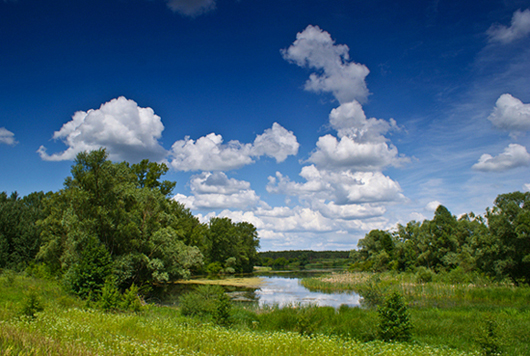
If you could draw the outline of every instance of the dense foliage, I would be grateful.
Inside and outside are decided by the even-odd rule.
[[[55,193],[33,193],[22,199],[15,193],[8,197],[6,193],[0,193],[0,267],[22,270],[27,267],[58,277],[74,292],[84,297],[100,294],[108,279],[122,291],[134,284],[138,286],[167,282],[188,277],[192,274],[202,272],[212,263],[220,265],[216,272],[234,273],[251,271],[257,259],[258,237],[255,227],[248,223],[234,223],[228,218],[213,218],[208,225],[201,223],[181,204],[169,198],[175,183],[159,180],[168,170],[166,165],[145,160],[137,164],[130,165],[126,162],[114,163],[109,160],[104,149],[96,151],[79,153],[71,170],[71,177],[66,178],[63,189]]]
[[[331,268],[342,267],[350,263],[350,251],[322,251],[300,250],[290,250],[288,251],[268,251],[259,253],[260,262],[262,266],[269,266],[275,269],[293,269],[316,268]]]
[[[353,269],[378,272],[387,270],[404,271],[416,271],[428,281],[433,273],[447,272],[464,277],[473,273],[481,273],[497,279],[509,278],[515,283],[530,283],[530,193],[515,192],[499,195],[495,200],[493,209],[487,209],[484,217],[466,214],[457,219],[445,207],[440,205],[435,212],[433,220],[426,220],[421,223],[414,221],[408,222],[406,226],[400,225],[393,232],[377,230],[370,231],[358,244],[359,250],[351,251],[351,256],[354,260]]]

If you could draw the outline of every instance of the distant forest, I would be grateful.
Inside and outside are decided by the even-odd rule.
[[[351,262],[350,257],[351,251],[322,251],[300,250],[291,250],[289,251],[275,251],[259,252],[258,254],[262,266],[269,266],[275,269],[293,269],[316,268],[331,268],[346,267]]]

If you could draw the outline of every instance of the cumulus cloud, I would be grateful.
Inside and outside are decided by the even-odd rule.
[[[275,177],[269,177],[269,182],[266,189],[270,193],[284,194],[290,196],[297,196],[307,201],[316,201],[320,200],[331,201],[338,205],[366,203],[403,201],[404,197],[401,193],[401,188],[398,183],[379,172],[361,172],[320,170],[313,165],[302,168],[300,176],[307,181],[304,183],[293,182],[287,177],[278,172]]]
[[[8,130],[4,127],[0,127],[0,144],[14,145],[18,142],[15,140],[14,133]]]
[[[69,147],[64,152],[48,155],[44,146],[40,146],[38,152],[43,160],[52,161],[73,160],[79,152],[99,149],[101,147],[105,147],[111,160],[126,160],[132,162],[136,162],[146,158],[154,160],[160,160],[167,154],[159,142],[164,127],[159,116],[154,113],[153,109],[139,107],[135,101],[120,97],[101,105],[99,109],[77,112],[73,115],[72,120],[64,124],[60,130],[54,133],[53,139],[62,141]]]
[[[328,168],[341,167],[364,171],[381,170],[389,165],[399,166],[401,162],[408,160],[398,158],[398,152],[396,147],[387,145],[386,143],[359,143],[350,137],[343,137],[339,140],[330,134],[319,138],[317,144],[317,148],[310,156],[309,161],[314,163],[321,167]]]
[[[525,104],[520,100],[509,94],[502,94],[496,102],[495,108],[488,118],[494,126],[500,129],[511,131],[526,131],[530,130],[530,104]]]
[[[253,157],[259,157],[265,155],[276,159],[277,162],[282,162],[290,155],[297,155],[299,145],[293,133],[287,130],[275,122],[271,129],[267,129],[262,135],[258,135],[253,144],[243,144],[236,140],[231,141],[227,144],[223,144],[223,136],[212,133],[195,141],[187,137],[183,140],[176,141],[173,145],[171,151],[171,165],[175,170],[184,171],[220,171],[236,169],[249,164],[254,163]]]
[[[317,142],[315,150],[307,160],[322,168],[341,168],[362,171],[379,171],[389,166],[399,166],[410,160],[408,158],[399,156],[397,148],[388,142],[384,134],[391,130],[398,129],[394,120],[387,121],[373,118],[367,119],[362,107],[356,100],[342,105],[332,110],[329,116],[330,124],[338,132],[338,139],[330,134],[320,137]]]
[[[478,162],[472,166],[473,169],[486,172],[500,172],[519,167],[530,165],[530,156],[525,147],[518,144],[510,144],[504,151],[504,152],[495,157],[488,154],[484,154],[480,157]]]
[[[181,14],[186,16],[195,17],[203,14],[213,10],[216,8],[216,0],[167,0],[167,5],[172,11],[177,12]]]
[[[254,162],[251,157],[252,148],[250,144],[242,144],[238,141],[231,141],[227,144],[223,144],[223,136],[212,133],[195,141],[187,137],[183,140],[176,141],[173,145],[171,151],[171,159],[170,163],[173,169],[178,171],[219,170],[227,170],[236,169]]]
[[[331,92],[340,103],[350,102],[354,100],[361,101],[365,101],[369,93],[365,82],[365,78],[369,73],[367,66],[350,61],[349,54],[349,48],[345,45],[337,45],[328,32],[322,30],[317,26],[309,25],[305,30],[297,34],[296,39],[289,48],[282,50],[282,54],[285,59],[294,63],[299,66],[317,70],[317,73],[312,73],[304,88],[309,91],[320,92]]]
[[[277,123],[274,123],[271,129],[265,130],[263,134],[257,136],[254,142],[252,153],[255,156],[259,156],[266,155],[275,158],[277,162],[282,162],[290,155],[295,155],[298,153],[299,145],[295,136],[292,132],[287,130]]]
[[[515,11],[512,18],[510,27],[498,24],[493,25],[487,30],[487,34],[489,37],[489,41],[493,43],[507,44],[519,39],[523,38],[530,34],[530,8],[523,11],[519,10]]]
[[[353,219],[341,219],[334,216],[328,217],[319,211],[308,207],[296,206],[291,208],[287,207],[259,208],[253,211],[238,211],[224,210],[217,214],[211,213],[205,216],[198,216],[203,223],[214,217],[227,217],[236,222],[245,221],[251,223],[258,229],[258,233],[262,241],[267,241],[267,245],[277,249],[300,248],[301,245],[313,250],[332,249],[350,249],[354,248],[359,238],[372,229],[391,229],[387,219],[381,217]]]
[[[182,203],[191,209],[244,209],[256,206],[260,200],[255,191],[251,189],[249,182],[227,177],[225,173],[221,172],[205,172],[191,177],[189,185],[193,196],[186,196],[181,194],[177,194],[174,199]]]
[[[427,211],[431,212],[435,212],[437,208],[441,205],[443,205],[440,202],[435,200],[436,201],[432,201],[427,204],[424,209]]]

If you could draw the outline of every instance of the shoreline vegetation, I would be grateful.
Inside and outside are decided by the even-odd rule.
[[[247,288],[260,288],[265,282],[262,278],[258,277],[228,277],[230,278],[217,279],[199,278],[193,279],[176,281],[173,283],[178,284],[204,285],[212,285],[227,286]]]
[[[105,311],[65,292],[58,282],[4,271],[0,279],[0,355],[208,355],[394,355],[398,356],[421,355],[480,355],[476,350],[461,350],[417,342],[405,343],[388,343],[377,340],[365,341],[352,337],[308,329],[312,325],[317,325],[315,317],[319,318],[325,314],[354,321],[362,327],[366,327],[370,320],[362,316],[366,311],[356,308],[343,308],[337,312],[331,308],[273,308],[259,312],[238,308],[232,308],[230,326],[220,326],[207,319],[183,315],[180,309],[145,304],[138,312],[122,311]],[[33,316],[23,315],[23,304],[28,302],[28,291],[33,291],[38,297],[36,304],[41,308]],[[286,325],[287,319],[295,322],[294,328]],[[273,327],[282,321],[285,327]],[[373,311],[367,311],[369,317],[373,317]],[[300,327],[305,322],[305,329],[303,333]]]
[[[420,283],[413,274],[352,272],[332,273],[314,278],[304,278],[301,283],[311,289],[328,290],[353,290],[362,294],[368,303],[356,308],[343,307],[339,308],[294,305],[286,308],[270,307],[244,307],[234,305],[227,309],[226,324],[221,325],[208,315],[184,315],[182,306],[170,307],[144,303],[136,312],[117,309],[103,310],[97,305],[67,293],[62,285],[56,281],[32,277],[26,274],[4,270],[0,277],[0,355],[261,355],[494,355],[500,353],[487,353],[482,346],[489,343],[502,351],[501,355],[526,355],[530,353],[530,288],[486,281],[479,283],[449,283],[442,280]],[[377,337],[378,303],[394,291],[402,292],[408,307],[412,327],[411,342],[381,342]],[[35,311],[33,317],[23,313],[28,302]],[[229,278],[242,286],[246,278]],[[197,288],[220,288],[216,286],[202,285]],[[260,277],[249,277],[248,281],[257,282]],[[206,282],[219,284],[220,280],[202,280]]]

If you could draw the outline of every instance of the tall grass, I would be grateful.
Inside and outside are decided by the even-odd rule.
[[[403,295],[409,303],[421,306],[450,306],[485,305],[511,307],[530,307],[530,288],[526,286],[516,287],[509,283],[502,282],[498,283],[492,282],[484,278],[477,277],[473,283],[465,282],[457,283],[445,280],[443,275],[430,282],[424,283],[419,282],[417,277],[413,274],[395,274],[391,273],[375,274],[364,272],[355,273],[334,273],[330,275],[314,278],[304,278],[300,283],[310,290],[331,291],[349,290],[357,292],[362,296],[376,287],[381,293],[388,293],[396,291]]]
[[[10,286],[3,285],[4,279],[0,279],[0,355],[224,355],[395,355],[399,356],[418,355],[479,355],[476,350],[467,351],[434,347],[423,344],[390,344],[377,341],[363,342],[352,338],[352,333],[360,333],[362,329],[370,330],[369,326],[371,314],[357,308],[342,307],[337,311],[331,308],[304,307],[294,306],[284,309],[275,308],[253,310],[235,309],[233,315],[236,321],[232,328],[216,326],[197,318],[182,316],[178,309],[163,307],[149,306],[139,313],[109,312],[88,308],[81,301],[68,297],[57,283],[33,279],[18,275]],[[35,313],[35,319],[21,315],[19,298],[29,286],[33,286],[38,292],[44,306],[43,310]]]
[[[478,353],[436,348],[422,345],[375,342],[364,343],[337,337],[317,334],[310,337],[291,332],[261,332],[222,328],[210,324],[188,323],[189,319],[176,316],[169,318],[153,313],[143,315],[131,314],[111,314],[92,310],[70,309],[53,313],[43,312],[33,321],[24,318],[1,322],[2,329],[9,328],[11,335],[32,335],[24,340],[25,348],[38,351],[34,355],[46,355],[49,339],[60,348],[75,347],[81,350],[79,354],[118,355],[279,355],[394,355],[398,356],[419,355],[478,355]],[[20,338],[14,341],[11,336],[0,338],[0,345],[4,350],[20,344]]]

